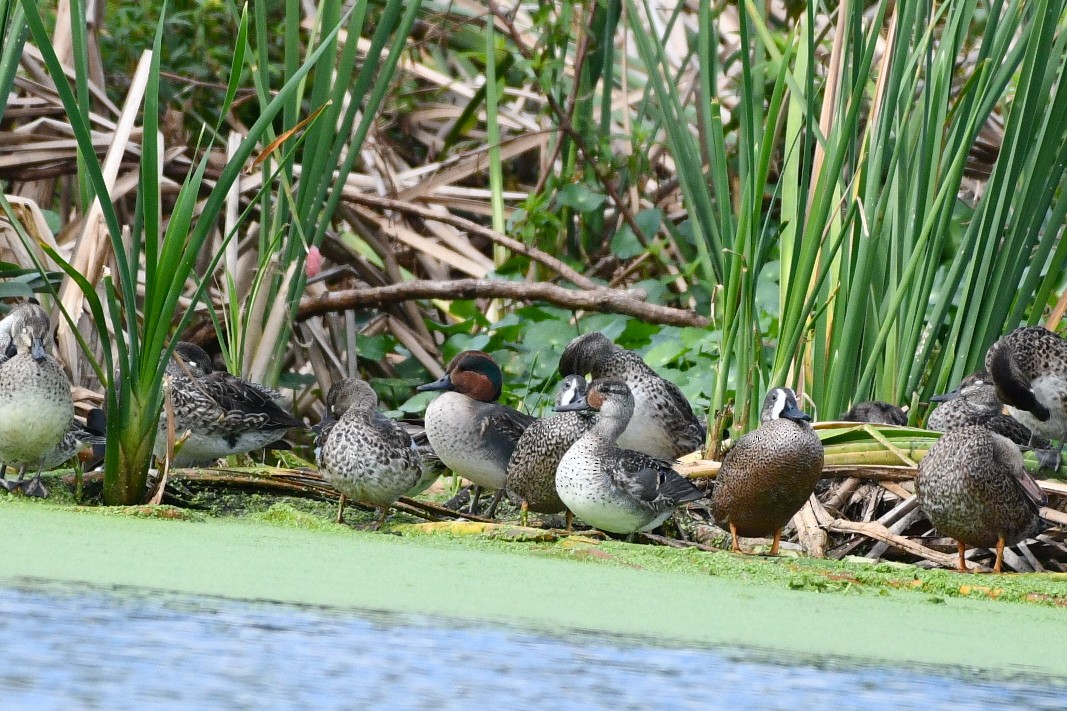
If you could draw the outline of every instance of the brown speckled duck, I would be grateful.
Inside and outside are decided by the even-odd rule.
[[[711,498],[712,513],[719,525],[728,526],[732,536],[732,551],[741,552],[737,536],[758,537],[774,534],[770,555],[777,555],[782,529],[809,498],[821,476],[824,456],[822,443],[807,422],[810,417],[798,409],[795,392],[789,388],[774,388],[766,396],[761,414],[761,426],[741,438],[727,454],[722,463]]]
[[[908,418],[906,413],[898,406],[883,401],[876,400],[857,403],[847,412],[840,417],[841,421],[866,422],[877,424],[886,424],[903,426],[907,425]]]
[[[1034,434],[1021,422],[1002,412],[1004,406],[997,396],[995,387],[989,373],[985,371],[977,371],[964,378],[956,389],[950,392],[932,397],[930,401],[940,403],[927,418],[927,427],[932,430],[944,432],[966,425],[979,425],[1008,438],[1017,444],[1039,448],[1046,448],[1050,446],[1047,440]]]
[[[519,439],[508,465],[506,480],[507,490],[519,498],[521,505],[521,524],[527,525],[528,511],[549,514],[563,512],[566,508],[556,491],[555,478],[559,462],[572,445],[592,427],[597,418],[595,412],[587,411],[559,412],[536,421],[530,425]],[[560,383],[555,403],[557,408],[575,402],[586,394],[587,384],[583,376],[569,375]],[[571,512],[567,509],[567,522],[570,529]]]
[[[1037,534],[1045,523],[1038,513],[1046,498],[1036,483],[1025,470],[1018,446],[1005,437],[976,425],[968,425],[951,430],[934,443],[919,464],[916,486],[919,505],[939,532],[956,540],[959,554],[958,569],[966,573],[965,553],[967,545],[996,549],[995,572],[1001,572],[1004,548]]]
[[[337,516],[338,523],[342,523],[346,498],[377,507],[380,515],[372,528],[377,529],[384,523],[390,506],[402,495],[418,485],[423,475],[420,458],[411,438],[400,425],[377,411],[378,396],[367,382],[357,379],[345,379],[332,386],[327,397],[328,409],[335,420],[325,423],[320,431],[317,452],[318,464],[330,482],[341,494]]]

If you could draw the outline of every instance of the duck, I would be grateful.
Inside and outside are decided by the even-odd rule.
[[[990,374],[983,369],[967,375],[953,391],[931,397],[931,401],[939,403],[927,418],[926,428],[940,432],[946,432],[964,425],[979,425],[1008,438],[1017,444],[1040,449],[1048,448],[1051,444],[1045,439],[1036,435],[1022,423],[1003,412],[1004,406],[997,396],[996,389]]]
[[[272,445],[293,428],[305,428],[304,422],[279,407],[281,395],[271,388],[236,377],[227,372],[214,370],[209,355],[197,345],[184,341],[175,345],[173,358],[167,366],[165,378],[169,389],[177,444],[171,464],[178,467],[203,466],[230,455],[244,453]],[[153,453],[162,460],[167,454],[167,406],[165,402],[158,426]]]
[[[706,494],[673,469],[671,461],[634,450],[619,447],[617,443],[634,413],[635,400],[628,384],[620,378],[609,377],[593,380],[585,393],[572,402],[555,408],[559,412],[593,410],[599,412],[599,419],[565,453],[559,463],[555,479],[556,489],[562,502],[577,518],[600,530],[631,537],[637,532],[652,530],[664,522],[681,505],[704,498]]]
[[[619,438],[618,447],[639,451],[654,457],[672,460],[703,448],[707,432],[678,386],[660,376],[635,353],[616,345],[601,332],[591,332],[574,338],[566,347],[560,359],[559,370],[561,375],[588,375],[595,379],[613,377],[627,382],[634,399],[634,413],[626,429]]]
[[[566,511],[568,531],[571,527],[572,515],[558,495],[555,483],[556,471],[561,459],[571,446],[594,425],[598,417],[593,411],[559,412],[537,420],[528,427],[519,439],[507,467],[505,483],[506,489],[520,499],[520,523],[527,526],[529,511],[545,514],[553,514]],[[583,376],[569,374],[560,382],[555,401],[555,407],[571,404],[587,393],[587,382]]]
[[[20,467],[19,480],[11,481],[0,477],[0,485],[9,492],[20,490],[28,496],[46,498],[49,492],[40,479],[49,455],[55,451],[70,430],[74,415],[70,381],[59,362],[45,350],[45,345],[51,335],[51,323],[47,312],[35,301],[17,305],[3,322],[3,338],[8,338],[16,353],[0,364],[0,461],[7,465]],[[36,476],[28,482],[24,479],[27,467],[37,468]]]
[[[497,402],[501,396],[503,377],[499,365],[485,351],[467,350],[456,355],[446,367],[445,375],[436,381],[418,386],[417,391],[443,391],[427,407],[424,417],[425,429],[429,443],[443,464],[475,485],[475,493],[471,499],[469,513],[475,513],[482,488],[497,490],[487,512],[488,517],[494,517],[505,488],[507,467],[519,438],[536,418]]]
[[[847,412],[840,417],[840,421],[863,422],[904,426],[907,425],[908,419],[907,415],[902,408],[887,402],[878,400],[858,402]]]
[[[423,478],[423,467],[416,447],[411,437],[400,425],[377,410],[378,398],[370,384],[358,378],[348,378],[334,384],[327,395],[327,407],[334,419],[324,424],[319,434],[317,461],[319,468],[341,495],[337,515],[337,522],[342,524],[346,498],[375,506],[380,514],[371,528],[375,531],[384,525],[389,509],[399,497],[417,486]]]
[[[1067,341],[1048,329],[1037,326],[1018,328],[1003,336],[990,346],[985,357],[985,368],[991,375],[998,398],[1007,405],[1008,413],[1034,433],[1062,443],[1067,439]]]
[[[711,498],[711,511],[718,524],[728,526],[731,534],[733,553],[743,553],[737,537],[762,537],[773,534],[770,556],[777,555],[783,528],[810,497],[821,477],[824,458],[823,444],[809,424],[810,417],[799,409],[794,391],[787,387],[775,387],[767,393],[761,412],[761,426],[741,437],[723,459]]]
[[[1039,512],[1047,499],[1038,485],[1025,469],[1019,447],[1008,438],[977,425],[965,425],[950,430],[934,443],[919,463],[916,486],[919,505],[938,532],[957,540],[959,572],[968,572],[965,557],[966,547],[996,548],[994,571],[1001,572],[1004,548],[1036,535],[1046,525]]]

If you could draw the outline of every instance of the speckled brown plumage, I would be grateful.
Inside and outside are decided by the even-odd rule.
[[[1067,341],[1043,327],[1023,327],[1006,334],[993,344],[986,354],[985,367],[991,374],[999,399],[1006,404],[1010,415],[1037,434],[1063,442],[1067,437]]]
[[[939,439],[920,462],[916,482],[919,504],[939,532],[967,546],[989,547],[1011,545],[1037,534],[1043,526],[1038,507],[1044,503],[1044,495],[1024,468],[1021,454],[1017,446],[1006,438],[979,426],[969,425],[951,430]],[[998,550],[996,569],[1000,569],[1001,554]],[[961,546],[960,569],[965,569]]]
[[[720,525],[729,526],[734,534],[734,546],[737,551],[736,536],[756,537],[774,534],[776,541],[781,529],[809,498],[821,476],[824,456],[822,444],[797,407],[794,393],[789,388],[775,388],[767,395],[761,417],[761,426],[741,438],[727,454],[718,473],[711,499],[712,513]],[[772,554],[777,552],[774,544]]]
[[[331,413],[336,420],[325,425],[319,433],[318,464],[329,481],[344,497],[377,507],[380,511],[379,526],[384,521],[388,508],[403,494],[417,485],[423,474],[418,453],[410,437],[401,426],[376,410],[377,396],[367,382],[357,379],[346,379],[335,384],[329,392],[327,402]],[[338,522],[343,521],[343,498],[338,511]]]
[[[590,411],[554,413],[531,424],[519,439],[508,465],[506,480],[506,489],[519,498],[523,505],[523,509],[540,513],[559,513],[566,509],[556,490],[555,478],[558,465],[563,456],[574,443],[592,427],[596,420],[596,414]],[[556,407],[569,404],[585,394],[587,385],[583,376],[569,375],[561,383],[556,400]]]
[[[615,344],[600,332],[592,332],[573,339],[562,354],[559,365],[561,375],[589,375],[596,379],[612,377],[621,379],[630,387],[635,403],[633,416],[618,442],[619,447],[630,449],[665,459],[674,459],[701,449],[706,439],[706,431],[682,392],[675,384],[661,377],[636,354]]]
[[[978,371],[965,377],[957,389],[932,399],[941,403],[928,415],[927,426],[931,430],[946,432],[967,425],[978,425],[1009,438],[1015,443],[1044,449],[1050,446],[1047,440],[1032,433],[1025,425],[1003,412],[1004,404],[998,399],[992,379],[986,371]]]
[[[181,341],[176,347],[174,356],[167,367],[166,375],[175,421],[175,437],[184,439],[177,448],[172,464],[176,466],[190,466],[206,464],[225,456],[247,452],[262,448],[278,440],[290,429],[304,426],[303,422],[289,414],[278,405],[280,395],[272,389],[212,368],[210,358],[199,346]],[[167,415],[165,406],[159,421],[154,448],[157,457],[165,457],[167,448]]]

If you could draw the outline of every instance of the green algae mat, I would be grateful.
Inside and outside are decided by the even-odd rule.
[[[472,524],[395,525],[383,533],[358,532],[281,504],[248,519],[195,516],[165,506],[126,509],[76,508],[0,496],[0,538],[7,544],[0,560],[0,586],[34,579],[106,586],[130,586],[212,596],[419,614],[506,623],[538,631],[587,630],[638,636],[667,644],[747,646],[781,655],[784,662],[828,656],[866,662],[924,663],[1067,675],[1067,575],[965,575],[886,564],[876,566],[789,558],[770,559],[547,535],[532,529]]]

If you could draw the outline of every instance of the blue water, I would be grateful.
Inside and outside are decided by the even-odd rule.
[[[0,709],[18,709],[486,709],[506,707],[514,709],[790,709],[1067,709],[1067,682],[1019,678],[995,679],[963,669],[844,665],[839,662],[799,662],[787,655],[779,660],[771,653],[732,649],[659,646],[645,641],[591,634],[553,635],[447,620],[154,593],[65,587],[33,583],[0,591]]]

